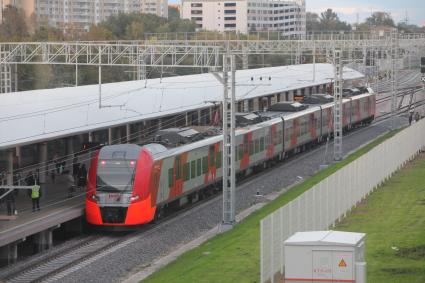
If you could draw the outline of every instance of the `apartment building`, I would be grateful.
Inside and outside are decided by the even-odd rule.
[[[44,21],[52,26],[61,28],[76,27],[88,30],[90,25],[99,23],[111,16],[121,13],[146,13],[158,15],[158,16],[168,18],[168,0],[3,0],[3,6],[12,5],[23,9],[28,17],[34,15],[38,21]]]
[[[182,0],[181,11],[181,17],[195,21],[199,29],[224,32],[231,31],[246,33],[254,31],[281,31],[283,36],[300,35],[306,34],[306,6],[304,0],[289,0],[285,1],[279,0],[188,0]]]

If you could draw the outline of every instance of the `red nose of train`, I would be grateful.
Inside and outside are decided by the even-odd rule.
[[[106,146],[101,149],[92,160],[89,171],[86,198],[86,216],[87,222],[94,225],[109,226],[132,226],[147,223],[153,220],[155,213],[155,203],[151,198],[150,186],[153,164],[153,158],[151,152],[146,148],[130,144],[118,145]]]

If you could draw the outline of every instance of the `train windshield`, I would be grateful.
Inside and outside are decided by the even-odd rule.
[[[99,162],[97,170],[97,191],[117,192],[118,191],[131,191],[133,187],[134,180],[135,174],[136,161],[130,160],[103,160]]]

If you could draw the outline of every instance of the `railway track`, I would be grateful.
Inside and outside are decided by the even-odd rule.
[[[89,235],[81,239],[74,244],[64,249],[60,249],[38,262],[29,264],[21,267],[19,271],[8,272],[7,270],[3,270],[0,276],[0,282],[20,283],[39,282],[56,282],[65,276],[92,262],[134,242],[156,231],[162,225],[170,224],[186,214],[191,212],[194,208],[208,203],[217,195],[211,194],[210,196],[190,206],[180,209],[172,214],[168,215],[154,223],[144,225],[135,229],[135,231],[126,233],[125,235],[113,233],[107,235],[101,234]]]
[[[219,195],[215,194],[195,204],[180,210],[176,213],[174,213],[155,223],[146,225],[133,232],[124,235],[104,235],[100,234],[90,235],[81,239],[74,244],[64,249],[60,249],[56,252],[37,262],[22,267],[19,271],[4,273],[0,276],[0,281],[11,282],[54,282],[59,281],[66,276],[93,262],[142,238],[157,231],[162,225],[166,225],[179,220],[182,217],[189,213],[194,213],[194,209],[198,209],[212,201]],[[238,186],[251,181],[264,175],[268,171],[264,171],[245,178]],[[391,113],[386,113],[376,119],[374,123],[379,123],[391,118]],[[398,110],[397,115],[402,115],[409,110],[407,105]],[[417,107],[425,105],[425,101],[420,101],[416,103]],[[293,157],[289,160],[297,159],[299,155]],[[352,133],[358,132],[358,130]]]
[[[399,91],[397,95],[397,98],[408,96],[412,94],[413,93],[418,92],[422,90],[422,86],[416,86],[412,87],[407,87],[400,90]],[[387,95],[387,96],[376,99],[376,103],[379,104],[391,100],[391,95]]]

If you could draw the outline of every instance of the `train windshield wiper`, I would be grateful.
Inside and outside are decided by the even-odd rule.
[[[120,192],[123,190],[120,190],[114,187],[106,185],[102,185],[104,186],[98,186],[96,189],[97,191],[102,192]]]

